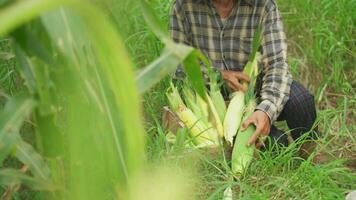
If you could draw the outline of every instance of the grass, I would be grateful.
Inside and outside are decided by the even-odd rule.
[[[199,151],[195,152],[189,152],[181,145],[171,146],[165,139],[165,133],[160,125],[162,105],[166,105],[165,92],[168,81],[164,80],[143,97],[145,124],[147,132],[147,149],[149,162],[175,166],[182,170],[192,169],[196,175],[189,179],[195,186],[195,199],[221,199],[223,190],[230,184],[233,189],[235,197],[242,199],[344,199],[345,193],[355,189],[356,181],[356,92],[356,71],[354,70],[356,54],[355,6],[356,0],[285,0],[277,1],[283,17],[289,45],[289,62],[294,78],[305,86],[314,94],[318,112],[318,118],[317,123],[322,134],[318,142],[317,152],[322,152],[329,157],[327,164],[313,165],[310,160],[303,161],[296,152],[298,148],[297,144],[292,145],[287,148],[271,149],[259,153],[249,169],[246,176],[237,180],[231,180],[229,175],[230,171],[222,154],[211,154]],[[137,70],[158,56],[163,46],[147,27],[144,21],[138,4],[133,1],[126,0],[122,1],[107,0],[107,4],[101,4],[116,25],[125,40],[125,44],[129,52],[133,57]],[[0,103],[3,104],[6,95],[10,96],[22,90],[17,79],[18,75],[14,68],[14,60],[0,61]],[[154,0],[151,3],[164,23],[168,24],[168,17],[170,1]],[[25,188],[15,195],[15,199],[41,199]],[[0,52],[11,52],[6,39],[1,39],[0,44]],[[121,13],[126,13],[124,21]]]

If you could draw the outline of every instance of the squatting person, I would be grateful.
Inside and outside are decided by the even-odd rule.
[[[261,101],[252,115],[243,123],[243,128],[253,123],[256,127],[256,131],[249,141],[248,145],[258,142],[258,137],[269,135],[274,141],[288,146],[288,138],[272,124],[276,121],[285,120],[291,131],[292,139],[297,139],[311,129],[316,118],[316,111],[313,97],[303,86],[292,79],[287,62],[287,46],[281,16],[275,1],[271,0],[176,0],[172,8],[170,19],[170,28],[171,36],[175,42],[187,44],[201,50],[216,69],[220,71],[223,78],[232,90],[246,90],[239,81],[249,81],[249,79],[242,71],[252,50],[252,41],[257,28],[261,26],[261,44],[260,51],[262,55],[262,63],[263,69],[260,75],[260,86],[257,90]],[[179,77],[183,70],[179,69],[176,73]],[[308,146],[306,149],[312,150]]]

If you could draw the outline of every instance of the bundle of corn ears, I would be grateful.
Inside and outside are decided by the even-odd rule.
[[[240,129],[242,121],[246,119],[254,110],[256,106],[256,100],[254,94],[254,90],[255,78],[258,72],[257,60],[261,57],[257,54],[252,62],[248,62],[243,72],[251,78],[251,84],[243,83],[248,89],[246,93],[239,91],[232,93],[230,102],[227,108],[220,90],[220,85],[217,81],[214,72],[210,72],[210,89],[206,95],[207,100],[205,101],[190,87],[188,83],[184,83],[182,87],[182,96],[172,82],[167,94],[167,97],[170,104],[170,107],[189,130],[195,145],[201,147],[217,147],[223,144],[223,140],[226,140],[228,145],[233,146],[234,137],[236,137],[232,157],[232,171],[237,174],[242,174],[252,158],[254,147],[245,147],[250,136],[254,133],[255,129],[253,125],[249,126],[246,131],[242,134]]]
[[[253,42],[253,50],[249,58],[248,62],[244,68],[243,73],[250,77],[250,83],[243,82],[244,87],[248,88],[247,92],[237,91],[231,94],[229,106],[227,108],[225,102],[220,90],[220,83],[218,83],[217,73],[210,67],[208,70],[210,89],[206,95],[206,100],[204,100],[189,86],[188,82],[183,83],[182,91],[184,98],[182,99],[178,90],[172,83],[167,93],[167,97],[170,103],[170,107],[184,124],[186,128],[190,129],[190,134],[196,146],[201,147],[217,147],[222,145],[224,139],[228,145],[233,146],[231,167],[234,174],[238,175],[242,175],[253,158],[254,146],[247,147],[246,144],[255,131],[254,125],[249,125],[244,132],[241,128],[242,122],[253,113],[256,107],[256,98],[254,92],[254,88],[258,71],[258,62],[261,57],[257,50],[260,40],[260,33],[258,30]]]

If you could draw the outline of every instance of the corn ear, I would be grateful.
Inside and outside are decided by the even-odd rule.
[[[245,95],[243,92],[239,91],[234,93],[233,92],[233,96],[229,104],[224,121],[224,136],[227,142],[232,146],[233,144],[233,137],[236,135],[241,123],[245,107],[245,103],[244,101]]]
[[[238,132],[235,142],[232,154],[232,172],[235,174],[239,175],[243,175],[246,169],[252,160],[253,158],[253,154],[255,149],[255,145],[254,144],[248,147],[246,146],[250,137],[254,134],[255,130],[256,130],[254,125],[249,125],[245,131],[241,131],[241,128]],[[244,117],[244,121],[245,120],[253,113],[256,106],[255,100],[251,100],[248,103]]]
[[[218,78],[219,75],[220,74],[212,69],[212,68],[208,68],[208,72],[210,81],[209,83],[210,87],[210,95],[211,99],[215,106],[221,122],[222,120],[223,122],[226,112],[226,105],[223,97],[220,90],[220,86]]]
[[[218,114],[220,121],[223,121],[225,117],[227,109],[226,106],[224,99],[220,91],[211,91],[210,94],[211,99],[216,108],[216,110]]]
[[[255,86],[256,78],[258,74],[258,62],[261,58],[261,55],[258,51],[255,55],[254,59],[252,61],[248,61],[244,68],[243,73],[250,77],[251,79],[250,86],[251,84],[252,88]],[[247,83],[243,83],[246,84],[247,86]]]
[[[199,106],[202,113],[204,117],[208,118],[209,116],[208,105],[204,99],[203,99],[198,95],[196,95],[196,101]]]
[[[219,140],[218,135],[215,130],[211,128],[211,125],[205,123],[201,120],[189,109],[185,105],[181,98],[177,89],[171,82],[171,86],[169,90],[166,95],[170,105],[171,109],[176,113],[179,118],[190,131],[192,137],[196,145],[205,146],[219,146]]]
[[[229,187],[231,186],[227,187],[224,191],[222,200],[232,200],[233,199],[233,195],[231,187]]]
[[[213,124],[217,131],[220,138],[223,138],[224,136],[224,132],[222,123],[220,119],[217,111],[215,106],[212,101],[209,95],[207,95],[207,100],[209,107],[209,112],[210,110],[209,116],[209,120],[211,124]]]
[[[182,121],[186,127],[190,129],[191,135],[193,138],[196,145],[213,146],[218,146],[219,144],[219,140],[217,136],[217,133],[208,125],[204,123],[195,116],[193,112],[189,109],[185,107],[180,107],[178,111],[176,113],[178,116]]]
[[[185,105],[177,89],[173,84],[171,81],[170,86],[170,87],[167,92],[166,95],[170,105],[170,108],[174,111],[178,110],[178,108]]]
[[[207,109],[206,106],[207,106],[205,102],[201,102],[201,104],[198,104],[197,99],[198,98],[200,98],[201,97],[197,95],[188,87],[184,87],[183,89],[184,99],[186,103],[188,108],[192,110],[195,115],[205,123],[208,123],[208,118],[206,113],[204,113],[208,111],[202,109]],[[201,98],[200,100],[202,100]]]

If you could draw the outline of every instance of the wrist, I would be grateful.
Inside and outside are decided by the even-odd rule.
[[[268,121],[269,121],[269,122],[271,126],[272,122],[270,115],[269,117],[269,113],[261,109],[257,108],[256,107],[255,112],[258,112],[263,113],[263,114]]]
[[[271,124],[276,120],[277,116],[277,109],[276,105],[267,99],[263,100],[262,99],[262,103],[261,101],[260,103],[256,108],[256,110],[260,110],[266,113],[268,116],[270,120]]]

